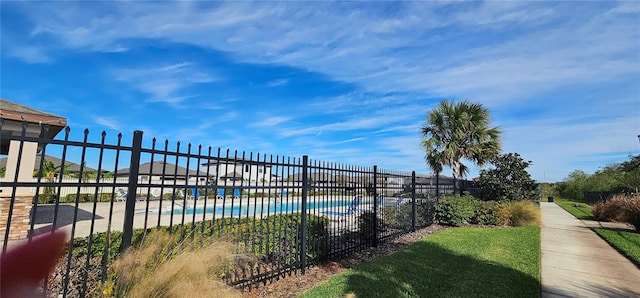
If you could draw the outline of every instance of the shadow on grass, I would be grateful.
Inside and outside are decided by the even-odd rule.
[[[522,272],[497,264],[482,261],[466,256],[455,254],[448,250],[429,242],[419,242],[402,251],[388,257],[354,268],[351,273],[345,276],[346,280],[344,289],[342,295],[353,293],[358,297],[540,297],[540,287],[539,280]]]

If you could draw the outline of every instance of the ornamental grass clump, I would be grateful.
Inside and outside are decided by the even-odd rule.
[[[106,283],[103,289],[103,296],[133,297],[210,297],[212,292],[221,297],[242,297],[240,292],[225,284],[224,279],[232,269],[236,254],[237,246],[224,240],[216,239],[204,245],[199,241],[191,243],[178,242],[166,232],[157,231],[151,234],[139,247],[130,249],[113,263],[111,269],[113,278],[111,283]]]
[[[594,217],[600,221],[610,221],[627,223],[635,227],[635,231],[640,231],[640,196],[617,195],[607,201],[596,204],[593,210]]]
[[[509,211],[509,225],[514,227],[521,226],[536,226],[540,224],[540,210],[535,206],[533,202],[524,200],[526,201],[520,201],[510,202],[505,206]]]

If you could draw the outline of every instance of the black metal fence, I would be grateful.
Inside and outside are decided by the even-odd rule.
[[[584,197],[583,201],[588,204],[594,205],[603,202],[605,202],[611,199],[611,198],[617,194],[618,193],[612,192],[584,192]]]
[[[229,284],[241,287],[253,286],[300,271],[323,260],[336,259],[432,223],[434,199],[437,190],[442,194],[453,193],[452,181],[446,178],[434,179],[406,172],[312,160],[307,157],[290,157],[248,153],[177,143],[171,149],[169,142],[152,139],[149,146],[143,146],[143,132],[135,131],[130,145],[124,145],[121,133],[113,145],[106,142],[106,133],[102,131],[100,143],[88,142],[89,131],[85,129],[83,141],[69,140],[70,128],[66,127],[64,139],[58,140],[27,136],[25,123],[22,134],[6,136],[18,149],[17,157],[8,156],[9,161],[19,164],[33,162],[34,157],[23,153],[24,144],[37,144],[39,149],[33,180],[21,181],[17,171],[2,180],[3,209],[0,213],[0,225],[4,225],[3,253],[21,238],[19,229],[26,229],[26,241],[39,234],[59,229],[66,230],[72,239],[52,278],[47,281],[46,289],[50,295],[75,296],[90,296],[108,276],[110,264],[119,254],[132,245],[143,242],[146,234],[153,230],[164,229],[183,239],[190,237],[224,237],[235,241],[251,258],[250,264],[236,264],[226,277]],[[22,201],[27,206],[27,225],[15,219],[24,209],[15,209]],[[72,173],[67,171],[68,165],[78,163],[80,169]],[[48,162],[49,154],[57,155],[59,164]]]

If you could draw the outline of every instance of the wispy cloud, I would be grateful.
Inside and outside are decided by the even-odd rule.
[[[371,158],[409,168],[423,163],[419,140],[419,126],[423,123],[426,111],[442,98],[479,100],[497,113],[494,122],[505,129],[504,144],[505,151],[516,151],[533,160],[538,172],[603,154],[634,149],[627,135],[637,135],[639,88],[635,87],[640,76],[640,32],[638,26],[640,2],[584,2],[577,11],[573,2],[488,1],[484,2],[414,2],[315,2],[311,4],[299,2],[94,2],[90,5],[76,2],[11,3],[34,24],[29,37],[7,55],[32,63],[54,62],[59,52],[71,55],[80,52],[116,52],[126,54],[149,42],[170,46],[177,45],[225,54],[225,63],[233,65],[277,65],[323,76],[328,81],[350,86],[349,90],[325,96],[301,97],[286,114],[266,114],[243,108],[243,115],[252,119],[235,123],[239,129],[261,127],[296,144],[291,150],[334,159],[369,162]],[[231,122],[241,116],[221,112],[233,105],[238,111],[246,99],[231,93],[214,97],[193,87],[219,80],[224,73],[203,68],[195,59],[184,62],[164,61],[112,70],[112,77],[147,95],[146,102],[161,102],[177,108],[189,101],[201,101],[198,110],[216,110],[215,120],[188,114],[175,117],[188,120],[197,131],[185,129],[171,132],[186,137],[212,138],[201,133],[214,127],[216,121]],[[283,72],[255,80],[272,91],[287,90],[300,81]],[[252,148],[257,144],[278,150],[269,138],[229,132],[226,140]],[[330,150],[335,144],[341,144],[341,151]],[[374,144],[371,135],[382,138]]]
[[[112,117],[105,117],[99,116],[95,118],[95,122],[101,126],[105,126],[114,130],[120,130],[121,126],[119,125],[119,121]]]
[[[562,20],[574,6],[566,4],[548,5],[516,2],[452,3],[404,3],[394,6],[395,14],[381,14],[354,4],[349,9],[338,10],[330,3],[315,3],[311,6],[294,3],[218,3],[212,5],[152,3],[119,3],[111,6],[112,13],[69,9],[72,4],[52,6],[52,18],[34,12],[49,34],[59,35],[67,47],[85,48],[104,47],[112,48],[122,40],[135,37],[167,39],[231,52],[237,58],[251,62],[276,62],[329,74],[335,78],[361,84],[371,91],[414,90],[445,96],[469,94],[484,100],[502,100],[526,97],[569,84],[615,78],[619,75],[637,72],[640,64],[637,54],[622,56],[616,54],[635,50],[639,36],[636,22],[632,21],[613,26],[600,26],[624,14],[637,14],[637,4],[622,3],[606,13],[586,9],[583,16],[568,20]],[[504,31],[515,36],[505,40],[481,41],[465,35],[476,46],[462,48],[455,35],[449,36],[440,35],[436,30],[470,25],[477,31]],[[448,42],[448,59],[442,59],[438,50],[430,51],[431,47],[439,47]],[[521,27],[545,29],[538,33],[518,32]],[[432,39],[422,37],[430,30],[434,30]],[[388,4],[378,2],[374,7],[381,9]],[[283,84],[284,80],[270,82],[272,86]],[[597,8],[602,5],[596,2],[588,7]],[[255,22],[255,26],[248,27],[246,21]],[[554,23],[553,30],[543,26]],[[92,22],[79,22],[92,17]],[[462,51],[459,56],[454,55],[457,49]],[[504,92],[505,86],[513,86]]]
[[[282,123],[289,121],[291,118],[287,117],[276,116],[274,117],[269,117],[262,120],[261,120],[249,125],[256,127],[271,127],[276,126]]]
[[[20,47],[18,46],[10,51],[10,55],[18,58],[30,63],[48,63],[54,61],[44,49],[40,47],[28,46],[24,46]]]
[[[333,144],[343,144],[356,142],[365,140],[367,138],[361,137],[357,137],[359,138],[353,138],[345,140],[338,141]]]
[[[113,72],[116,80],[127,82],[137,89],[151,95],[148,102],[163,102],[171,104],[176,104],[200,95],[196,94],[185,94],[185,89],[195,84],[211,82],[216,79],[209,74],[198,70],[192,63],[184,62],[154,67],[142,68],[120,69]]]
[[[337,122],[314,126],[301,128],[287,128],[279,130],[281,135],[287,137],[314,134],[320,134],[324,132],[349,131],[352,130],[375,129],[403,118],[400,114],[395,116],[383,117],[370,117],[356,118],[345,121]]]
[[[270,87],[276,87],[286,85],[289,81],[289,79],[279,79],[267,83],[267,86]]]

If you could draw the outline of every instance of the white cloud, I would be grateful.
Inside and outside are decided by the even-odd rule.
[[[184,62],[179,63],[143,68],[120,69],[113,71],[114,75],[117,80],[125,82],[132,85],[133,87],[152,96],[146,101],[153,102],[163,102],[171,104],[178,104],[190,98],[198,97],[200,94],[186,94],[185,89],[195,84],[207,83],[216,80],[213,76],[197,69],[192,63]]]
[[[628,134],[637,134],[639,88],[628,88],[620,98],[613,98],[607,86],[627,81],[636,82],[640,74],[640,32],[638,28],[640,4],[636,2],[585,2],[577,9],[573,2],[490,2],[380,2],[366,3],[234,2],[130,2],[86,4],[69,3],[18,4],[36,25],[31,38],[47,37],[54,40],[43,47],[32,45],[16,55],[29,62],[47,62],[51,51],[66,50],[103,52],[136,47],[132,40],[140,39],[190,45],[225,52],[236,62],[283,65],[326,75],[329,79],[349,83],[358,91],[297,106],[304,116],[312,112],[339,117],[312,123],[294,122],[282,117],[265,118],[258,126],[277,126],[287,121],[288,126],[275,131],[286,137],[323,137],[331,133],[359,130],[372,130],[376,133],[398,133],[400,138],[383,145],[391,152],[402,152],[396,157],[374,152],[377,158],[405,165],[422,164],[422,153],[411,143],[433,98],[453,98],[477,100],[501,111],[535,105],[543,120],[530,120],[527,114],[518,114],[518,123],[509,123],[509,115],[494,120],[505,123],[505,150],[515,151],[532,160],[538,173],[548,172],[543,168],[572,168],[571,160],[609,152],[633,149],[626,139]],[[191,63],[168,64],[116,71],[117,78],[150,95],[149,101],[161,101],[176,105],[198,95],[186,91],[189,86],[216,80],[215,76]],[[350,160],[367,159],[361,150],[338,152],[324,149],[315,153],[330,159],[344,153]],[[288,87],[287,78],[268,82],[268,86]],[[575,115],[593,115],[576,118],[574,123],[561,121]],[[386,6],[393,5],[393,14]]]
[[[309,135],[320,134],[324,132],[333,132],[368,129],[373,129],[381,127],[399,120],[403,119],[402,115],[389,115],[386,117],[372,117],[354,118],[346,121],[336,122],[300,128],[289,128],[281,129],[279,133],[283,136],[288,137],[303,135]]]
[[[101,117],[101,116],[95,118],[95,122],[101,126],[105,126],[114,130],[120,130],[121,127],[118,120],[117,120],[112,117]]]
[[[289,81],[289,79],[279,79],[267,83],[267,86],[270,87],[276,87],[286,85]]]
[[[291,118],[287,117],[276,116],[274,117],[269,117],[251,124],[251,126],[258,127],[271,127],[276,126],[282,123],[289,121]]]
[[[567,118],[550,118],[524,121],[518,125],[514,125],[504,129],[503,143],[503,152],[519,152],[525,159],[533,161],[532,171],[535,179],[543,180],[542,174],[546,172],[548,181],[556,181],[566,177],[570,170],[581,169],[591,173],[596,167],[607,165],[603,157],[593,158],[604,154],[615,153],[622,156],[638,151],[638,140],[636,136],[640,128],[639,117],[625,117],[590,121],[578,120],[576,116]],[[556,169],[567,169],[563,171],[556,171]]]
[[[91,11],[72,5],[48,5],[52,12],[48,17],[40,10],[31,12],[48,34],[58,35],[66,47],[94,50],[114,47],[127,38],[155,38],[227,51],[240,60],[261,63],[280,63],[331,75],[337,79],[361,84],[370,91],[409,90],[433,93],[443,97],[471,95],[486,100],[504,100],[525,97],[578,82],[610,80],[619,76],[637,72],[640,66],[639,54],[617,55],[637,50],[640,36],[635,20],[619,20],[618,13],[637,14],[638,4],[623,3],[607,13],[596,3],[583,10],[581,15],[575,14],[573,5],[518,2],[448,3],[433,4],[418,2],[403,3],[395,7],[395,14],[381,13],[387,3],[364,6],[354,3],[344,4],[350,9],[338,9],[335,3],[315,2],[311,5],[293,2],[281,3],[270,2],[252,3],[225,2],[212,4],[204,3],[127,3],[107,4],[108,9]],[[473,42],[462,48],[453,29],[464,27],[480,32],[500,30],[514,37]],[[443,27],[453,33],[449,36],[438,33]],[[436,49],[448,44],[448,53]],[[534,33],[516,30],[534,28]],[[554,23],[553,30],[544,25]],[[274,86],[285,81],[273,81]]]
[[[367,138],[361,137],[357,137],[359,138],[353,138],[345,140],[338,141],[333,144],[343,144],[357,142],[365,140]]]
[[[20,47],[18,46],[10,51],[10,55],[11,55],[24,61],[31,63],[48,63],[54,60],[48,55],[44,49],[40,47],[28,46],[24,46]]]

